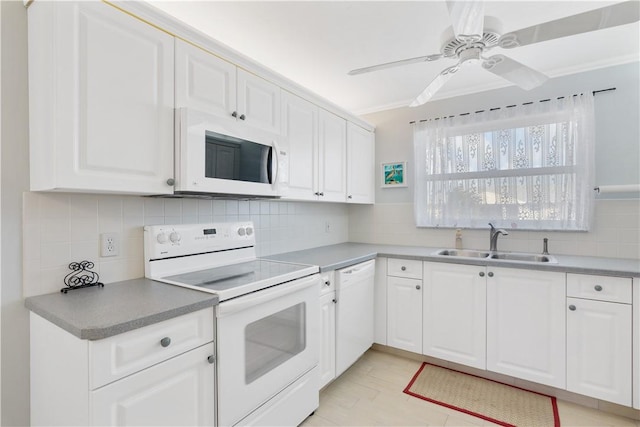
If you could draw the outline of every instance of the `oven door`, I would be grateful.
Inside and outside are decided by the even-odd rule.
[[[217,345],[218,425],[225,426],[233,425],[273,397],[318,364],[319,356],[320,310],[317,292],[321,276],[315,275],[299,279],[220,303],[217,308]]]
[[[239,123],[233,120],[225,120],[212,115],[189,109],[184,108],[176,110],[176,139],[175,162],[176,172],[175,193],[205,193],[276,197],[281,195],[280,189],[286,176],[286,152],[279,146],[276,136],[252,128],[243,123]]]

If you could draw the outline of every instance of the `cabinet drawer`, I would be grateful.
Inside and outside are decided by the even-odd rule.
[[[572,297],[631,304],[632,300],[632,279],[628,278],[576,274],[567,273],[567,296]]]
[[[335,279],[335,271],[326,271],[328,272],[321,273],[320,294],[321,295],[331,292],[336,290]]]
[[[387,274],[390,276],[418,279],[422,279],[422,261],[418,260],[409,260],[389,258],[387,268]]]
[[[92,390],[165,360],[212,341],[214,334],[214,324],[213,307],[174,318],[98,341],[90,341],[90,389]]]

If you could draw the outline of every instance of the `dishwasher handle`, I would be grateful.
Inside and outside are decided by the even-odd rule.
[[[367,277],[375,275],[375,260],[371,260],[366,262],[347,268],[338,271],[338,283],[343,283],[348,282],[359,279],[362,277]]]

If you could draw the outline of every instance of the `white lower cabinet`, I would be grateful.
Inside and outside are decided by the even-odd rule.
[[[477,266],[424,262],[423,317],[423,354],[481,369],[486,369],[486,266]]]
[[[320,309],[321,317],[320,326],[321,330],[320,335],[319,379],[319,388],[322,388],[334,379],[336,375],[336,301],[335,284],[333,279],[334,275],[333,271],[321,274],[322,278],[320,301]]]
[[[215,350],[213,340],[214,323],[213,308],[208,308],[93,342],[79,338],[34,313],[30,313],[31,425],[58,425],[71,426],[116,425],[124,426],[141,425],[174,425],[207,426],[215,425]]]
[[[208,344],[179,356],[91,392],[91,413],[92,425],[98,426],[109,425],[124,425],[131,426],[144,425],[167,426],[211,426],[215,425],[214,394],[214,369],[207,359],[214,353],[213,343]]]
[[[566,356],[565,346],[566,336],[565,323],[565,273],[519,269],[487,267],[487,369],[496,372],[558,388],[566,388]]]
[[[567,306],[567,390],[600,399],[627,406],[632,406],[632,330],[631,279],[602,277],[596,280],[596,276],[568,275]],[[585,294],[585,290],[591,290],[599,300],[575,298]],[[583,283],[582,290],[572,284],[579,281]],[[620,299],[619,295],[628,295]]]
[[[423,275],[422,266],[422,261],[390,258],[387,261],[387,275],[386,279],[387,289],[387,328],[386,339],[389,346],[417,353],[422,353],[422,327],[423,323],[422,316],[422,279]]]

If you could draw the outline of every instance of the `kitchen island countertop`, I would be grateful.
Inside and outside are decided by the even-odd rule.
[[[437,255],[437,251],[446,248],[356,243],[343,243],[293,252],[272,255],[265,258],[274,260],[314,265],[318,265],[321,272],[343,268],[361,262],[380,257],[411,259],[428,261],[513,268],[522,268],[526,269],[624,277],[640,277],[640,260],[562,255],[551,254],[557,259],[558,263],[540,263],[498,260]]]
[[[166,284],[143,278],[107,284],[103,287],[94,287],[72,290],[65,294],[60,292],[26,298],[25,305],[28,309],[81,339],[96,340],[105,338],[169,319],[218,304],[218,296],[213,294]]]

